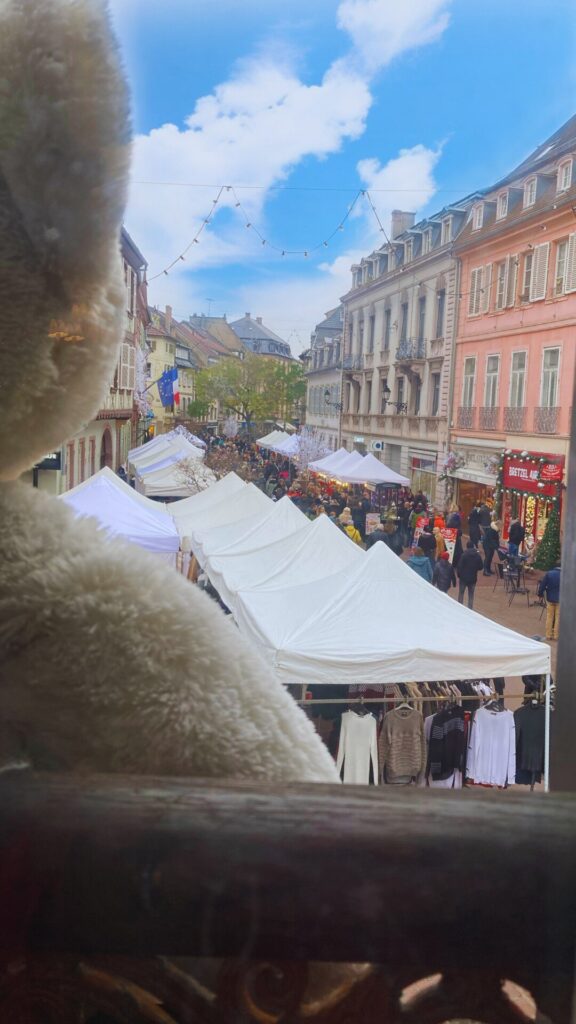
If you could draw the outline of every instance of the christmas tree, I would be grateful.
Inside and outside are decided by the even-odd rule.
[[[561,551],[560,532],[560,522],[557,509],[553,509],[550,514],[546,525],[543,537],[538,549],[534,563],[535,568],[543,570],[547,570],[557,566],[560,562]]]

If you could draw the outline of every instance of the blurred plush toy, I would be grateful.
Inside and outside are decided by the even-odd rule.
[[[0,480],[2,555],[0,571],[0,718],[4,765],[17,755],[39,769],[245,777],[270,781],[338,781],[333,762],[304,715],[218,607],[184,579],[137,548],[104,538],[90,521],[78,521],[63,503],[16,481],[19,475],[95,416],[116,363],[123,316],[119,239],[129,163],[128,96],[105,10],[96,0],[3,0],[0,42]]]

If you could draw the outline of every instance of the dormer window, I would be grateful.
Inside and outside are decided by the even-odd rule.
[[[483,204],[478,204],[473,208],[472,223],[473,230],[477,230],[481,228],[483,224],[483,217],[484,209]]]
[[[425,254],[429,253],[432,249],[432,229],[428,228],[423,232],[422,241],[422,253]]]
[[[413,257],[413,240],[409,239],[405,244],[405,262],[407,263],[412,261]]]
[[[534,205],[536,198],[536,190],[537,182],[535,177],[526,181],[524,185],[523,204],[523,208],[528,208]]]
[[[500,220],[506,217],[508,212],[508,192],[503,192],[498,195],[497,202],[497,206],[496,219]]]
[[[558,168],[557,185],[557,192],[562,192],[568,190],[572,183],[572,160],[568,160],[561,163]]]
[[[446,244],[452,241],[452,216],[442,219],[442,245]]]

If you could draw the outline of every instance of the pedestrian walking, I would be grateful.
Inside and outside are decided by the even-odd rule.
[[[420,547],[424,553],[429,558],[431,565],[432,570],[436,559],[436,539],[433,533],[433,528],[431,524],[426,524],[418,542]]]
[[[468,517],[468,528],[469,538],[475,548],[477,547],[481,538],[480,517],[480,505],[478,501],[472,509]]]
[[[546,596],[547,606],[546,629],[546,640],[558,640],[559,636],[560,583],[561,581],[561,566],[558,565],[552,569],[547,571],[538,586],[538,595],[541,597]]]
[[[496,519],[490,526],[485,528],[482,541],[484,552],[484,567],[483,574],[486,576],[494,575],[491,566],[494,554],[498,549],[500,545],[500,539],[499,535],[500,525]]]
[[[339,518],[339,524],[342,529],[353,542],[361,546],[362,544],[362,538],[360,533],[354,525],[350,507],[345,507]]]
[[[508,539],[508,554],[511,556],[518,556],[520,547],[524,541],[526,533],[525,527],[521,523],[519,518],[516,518],[511,521]]]
[[[432,580],[433,585],[446,594],[452,586],[456,586],[457,580],[454,568],[450,561],[450,557],[447,551],[444,551],[438,559],[434,568]]]
[[[468,608],[473,609],[474,593],[477,582],[478,573],[483,569],[483,560],[473,541],[469,540],[467,543],[466,549],[462,554],[457,569],[457,573],[459,580],[459,585],[458,602],[463,604],[465,591],[468,590]]]
[[[420,547],[417,547],[414,552],[407,561],[407,565],[423,579],[432,584],[432,566],[429,558],[424,553]]]

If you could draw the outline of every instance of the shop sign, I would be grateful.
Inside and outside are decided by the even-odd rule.
[[[555,497],[557,493],[557,484],[563,479],[564,461],[564,456],[541,456],[535,453],[526,458],[515,455],[505,456],[502,474],[502,485],[505,490],[515,490],[540,496]],[[547,460],[544,463],[538,460],[543,457]]]
[[[454,555],[458,531],[456,528],[451,528],[446,527],[440,528],[440,532],[446,544],[446,548],[450,557],[450,562],[453,562]]]

